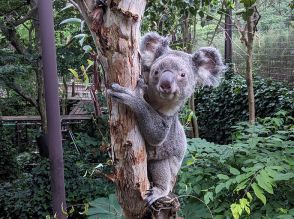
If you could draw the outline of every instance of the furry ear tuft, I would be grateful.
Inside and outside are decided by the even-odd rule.
[[[223,64],[221,56],[219,52],[216,48],[210,47],[202,47],[196,52],[192,55],[192,59],[195,70],[196,76],[196,83],[204,85],[212,86],[216,86],[219,84],[220,78],[222,74],[225,69],[225,67]]]
[[[143,70],[144,71],[148,70],[154,61],[160,56],[169,50],[169,41],[167,37],[163,37],[158,34],[159,33],[154,32],[150,32],[143,36],[143,37],[141,41],[140,48],[142,62]]]

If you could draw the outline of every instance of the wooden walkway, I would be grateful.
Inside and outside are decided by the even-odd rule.
[[[19,122],[29,122],[36,123],[41,122],[40,116],[0,116],[0,122],[9,123],[14,122],[18,123]],[[92,115],[61,115],[61,122],[77,121],[84,120],[88,120],[92,119]]]

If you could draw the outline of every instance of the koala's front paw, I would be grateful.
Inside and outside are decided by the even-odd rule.
[[[145,199],[147,206],[149,206],[149,207],[157,200],[168,195],[169,193],[169,191],[167,190],[163,190],[157,187],[153,187],[153,188],[146,191],[146,195],[147,197]]]
[[[111,86],[111,88],[113,91],[122,93],[131,94],[131,91],[127,88],[120,85],[116,83],[113,83]]]
[[[108,89],[107,92],[112,98],[112,99],[130,107],[130,108],[134,110],[134,109],[137,104],[136,96],[135,96],[134,92],[129,89],[119,85],[120,84],[115,83],[111,85],[111,89]]]
[[[123,102],[128,99],[129,99],[132,94],[132,93],[129,89],[119,85],[120,84],[114,83],[111,85],[111,89],[108,89],[107,91],[108,95],[109,95],[113,98],[119,101],[119,102]]]

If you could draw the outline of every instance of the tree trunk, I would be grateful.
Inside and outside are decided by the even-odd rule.
[[[36,64],[37,64],[35,71],[36,76],[36,80],[37,100],[37,109],[40,115],[41,121],[41,125],[42,133],[45,134],[47,133],[47,123],[46,108],[45,95],[44,80],[44,76],[42,64],[42,58],[38,59]],[[38,20],[39,20],[37,11],[36,10],[33,14],[33,17],[32,22],[35,32],[35,50],[39,52],[39,54],[41,54],[40,37],[39,24]],[[31,7],[32,8],[33,8],[37,7],[38,1],[39,0],[32,0],[34,1],[30,1]]]
[[[95,1],[89,0],[77,1],[80,11],[89,27],[97,48],[98,56],[107,58],[103,67],[107,70],[106,81],[106,87],[115,82],[127,87],[135,88],[140,72],[140,64],[139,59],[138,46],[140,34],[140,23],[144,10],[146,4],[146,0],[139,0],[135,1],[125,0],[108,1],[107,7],[94,5]],[[124,211],[125,217],[128,219],[142,218],[145,213],[145,203],[143,199],[145,191],[149,188],[149,184],[147,176],[147,158],[144,141],[140,133],[133,113],[125,106],[112,101],[108,99],[110,118],[109,122],[110,128],[113,159],[115,165],[116,173],[117,197]]]
[[[227,64],[231,64],[232,62],[232,9],[228,9],[226,14],[225,17],[225,63]]]
[[[249,115],[249,123],[253,124],[255,121],[255,101],[253,83],[253,76],[252,71],[253,67],[252,63],[253,61],[252,56],[253,58],[253,49],[254,31],[254,14],[248,18],[247,23],[247,45],[246,43],[247,50],[246,69],[246,78],[248,94]]]
[[[189,12],[185,12],[187,13],[182,17],[183,21],[182,26],[183,44],[183,48],[185,49],[187,53],[192,53],[193,45],[194,40],[195,42],[196,34],[196,25],[194,25],[193,41],[192,38],[191,27],[190,20],[191,22],[190,14]],[[189,106],[191,110],[193,113],[191,120],[192,136],[190,137],[196,138],[200,137],[199,136],[198,122],[196,117],[195,102],[194,104],[195,98],[195,90],[193,94],[190,98],[189,101]]]

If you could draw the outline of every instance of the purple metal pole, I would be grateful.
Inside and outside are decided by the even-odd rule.
[[[46,112],[48,123],[48,141],[50,165],[51,186],[53,199],[53,208],[54,214],[56,213],[58,219],[62,219],[67,217],[62,212],[62,205],[64,209],[66,209],[64,180],[64,169],[63,154],[61,130],[61,122],[59,102],[57,70],[55,41],[54,34],[53,11],[52,0],[38,0],[38,8],[39,24],[42,53],[42,57],[44,77],[45,89]]]

